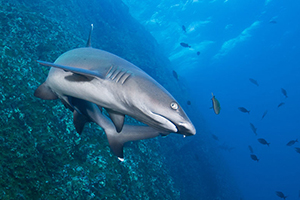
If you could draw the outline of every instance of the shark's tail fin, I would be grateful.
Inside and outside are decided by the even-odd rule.
[[[69,97],[67,102],[74,107],[74,112],[76,112],[76,116],[74,113],[74,117],[78,118],[78,120],[74,119],[75,127],[80,127],[82,128],[85,122],[90,121],[94,122],[104,129],[108,139],[110,147],[115,155],[119,158],[120,162],[124,160],[123,155],[123,147],[126,142],[140,140],[144,139],[151,138],[158,136],[161,134],[166,134],[159,131],[148,126],[136,125],[132,125],[124,124],[122,131],[118,133],[112,121],[108,119],[108,117],[102,114],[101,110],[96,104],[80,99]],[[82,120],[82,115],[86,117],[86,120]]]
[[[160,135],[160,132],[148,126],[135,125],[131,125],[125,124],[121,132],[119,134],[114,127],[105,130],[106,135],[110,145],[110,147],[115,155],[117,156],[120,161],[124,161],[123,152],[123,147],[125,143],[129,141],[133,141],[145,139],[152,138],[156,137]]]
[[[91,36],[93,29],[93,24],[91,24],[91,26],[88,39],[86,46],[87,47],[91,47]]]

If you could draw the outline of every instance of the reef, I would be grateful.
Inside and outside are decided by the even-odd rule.
[[[42,60],[53,61],[62,53],[70,49],[85,45],[90,25],[94,22],[93,46],[115,53],[129,60],[137,65],[143,65],[143,69],[152,75],[163,77],[167,71],[155,67],[157,62],[169,62],[155,53],[156,44],[154,39],[129,15],[126,6],[120,1],[92,1],[88,3],[84,1],[67,1],[63,2],[55,1],[1,1],[0,8],[0,44],[1,48],[0,75],[2,83],[0,87],[0,150],[0,199],[150,199],[154,198],[163,199],[179,199],[180,193],[174,186],[174,181],[164,163],[165,159],[160,153],[160,147],[158,139],[154,139],[130,143],[125,149],[126,160],[121,164],[111,152],[105,135],[101,129],[94,124],[87,125],[82,135],[77,134],[73,125],[72,116],[59,101],[43,101],[33,96],[34,91],[46,78],[49,68],[38,65],[35,60]]]

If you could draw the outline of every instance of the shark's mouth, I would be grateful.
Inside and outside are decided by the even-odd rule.
[[[172,121],[161,115],[157,113],[151,112],[151,116],[152,122],[150,122],[152,126],[156,128],[160,129],[164,128],[163,129],[169,132],[172,132],[177,133],[179,129],[178,128]],[[153,120],[155,121],[153,124]]]
[[[159,129],[160,131],[163,127],[163,129],[169,132],[178,133],[187,136],[195,135],[196,133],[196,131],[194,125],[190,122],[189,121],[183,122],[175,123],[162,115],[157,113],[151,112],[151,122],[150,122],[152,126]],[[155,122],[152,121],[154,120]]]

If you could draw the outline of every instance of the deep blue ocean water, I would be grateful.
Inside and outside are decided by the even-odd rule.
[[[230,0],[213,0],[209,1],[191,0],[179,1],[171,0],[157,1],[159,0],[145,1],[125,0],[132,14],[137,19],[149,30],[156,39],[173,64],[173,69],[179,74],[179,81],[189,87],[192,106],[197,108],[201,112],[211,133],[218,137],[218,141],[212,139],[214,147],[225,146],[233,150],[219,149],[244,199],[248,200],[261,199],[280,199],[274,192],[281,191],[291,199],[300,199],[300,154],[295,151],[295,147],[300,147],[300,143],[296,143],[292,146],[285,145],[291,140],[300,139],[300,118],[299,113],[300,91],[300,25],[299,21],[300,1],[280,1],[274,0],[258,1],[246,0],[242,1]],[[212,91],[221,104],[221,111],[218,116],[210,108]],[[254,154],[258,157],[259,162],[253,161],[250,157],[249,144],[253,148]],[[256,139],[263,138],[269,142],[270,146],[260,144]],[[237,107],[244,107],[250,110],[250,114],[240,112]],[[257,137],[250,128],[250,123],[254,124],[257,129]],[[185,48],[179,45],[183,42],[189,44],[192,48]],[[259,87],[249,81],[249,77],[258,81]],[[281,87],[287,91],[288,99],[282,94]],[[203,137],[199,131],[195,137]],[[185,33],[182,28],[183,24],[187,28]],[[266,116],[262,119],[262,115],[267,110]],[[286,103],[278,108],[281,102]],[[196,55],[198,50],[201,55]],[[192,121],[197,125],[197,120]]]

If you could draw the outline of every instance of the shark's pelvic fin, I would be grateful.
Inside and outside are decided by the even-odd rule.
[[[124,123],[125,115],[114,111],[109,109],[106,109],[110,117],[110,118],[115,126],[116,127],[116,131],[119,133],[120,133],[123,127]]]
[[[53,100],[58,99],[58,97],[48,86],[46,82],[45,82],[42,84],[35,90],[34,95],[35,96],[42,99],[47,100]]]
[[[38,63],[45,66],[53,67],[62,69],[66,71],[69,71],[73,73],[89,77],[93,77],[104,78],[101,74],[96,71],[90,70],[79,68],[67,66],[57,64],[44,61],[37,60]]]
[[[89,34],[88,40],[86,46],[87,47],[91,47],[91,36],[93,29],[93,24],[91,24],[91,28]]]

